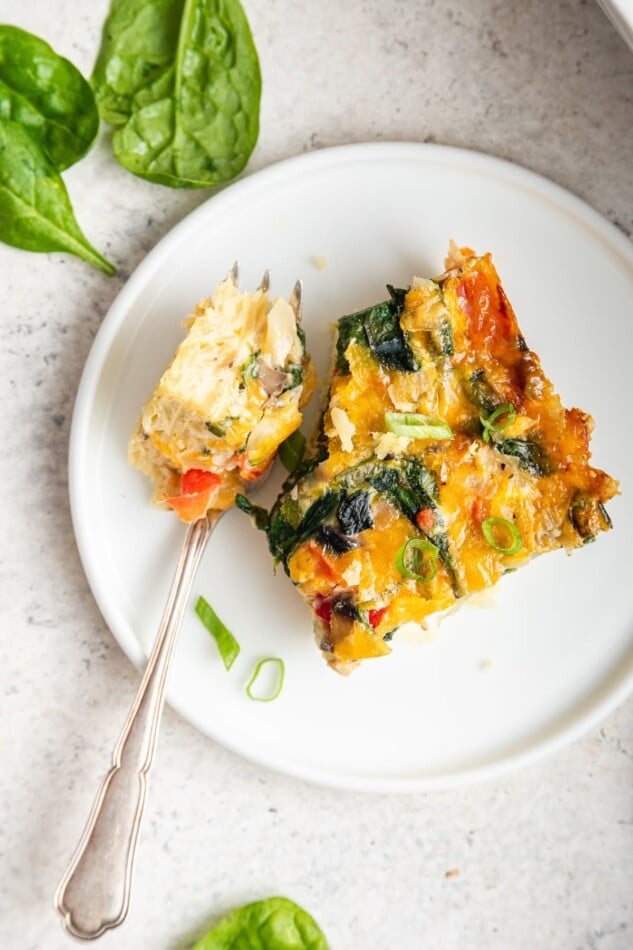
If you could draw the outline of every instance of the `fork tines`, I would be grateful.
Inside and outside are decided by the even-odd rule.
[[[302,293],[303,287],[301,279],[297,279],[289,299],[289,303],[294,313],[298,324],[301,320],[302,304]],[[237,289],[239,278],[239,261],[236,260],[227,274],[226,280],[231,282]],[[270,270],[266,269],[262,276],[258,289],[264,293],[268,292],[270,285]]]

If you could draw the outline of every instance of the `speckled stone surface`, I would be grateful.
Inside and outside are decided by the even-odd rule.
[[[596,730],[551,759],[498,781],[463,789],[401,798],[321,790],[255,767],[217,746],[166,709],[137,865],[132,908],[124,928],[104,938],[102,945],[123,950],[184,950],[222,913],[248,900],[279,893],[294,898],[317,917],[335,950],[622,950],[633,947],[633,703],[631,699]],[[7,950],[59,950],[70,945],[52,909],[53,892],[83,824],[136,685],[136,674],[108,631],[93,601],[75,549],[67,495],[67,445],[73,404],[82,368],[96,330],[128,275],[163,235],[210,193],[173,191],[135,179],[114,163],[105,130],[89,156],[65,175],[79,220],[91,240],[118,265],[117,278],[109,279],[69,256],[28,254],[0,245],[3,486],[0,765],[0,947]],[[633,55],[592,0],[444,3],[427,0],[320,0],[245,0],[265,79],[260,139],[248,170],[309,150],[347,142],[397,139],[439,142],[481,150],[524,164],[577,193],[631,237],[633,230]],[[89,73],[108,3],[66,0],[0,1],[0,19],[37,32]]]

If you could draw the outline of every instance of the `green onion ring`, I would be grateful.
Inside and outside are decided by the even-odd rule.
[[[484,429],[483,436],[484,441],[489,442],[492,433],[500,432],[515,421],[516,417],[516,411],[514,407],[511,403],[505,403],[498,407],[486,418],[480,416],[480,421]],[[498,418],[507,413],[507,418],[502,420],[497,426],[495,424]]]
[[[411,538],[402,545],[396,554],[395,561],[396,566],[403,577],[413,579],[422,583],[430,582],[437,575],[439,550],[433,543],[425,539],[415,538]],[[421,575],[416,573],[407,567],[405,560],[406,554],[409,548],[428,554],[430,558],[429,573],[425,575]]]
[[[200,596],[196,604],[195,611],[204,625],[215,640],[223,662],[226,669],[229,670],[241,650],[239,644],[233,635],[222,622],[205,598]]]
[[[246,687],[246,693],[250,699],[259,702],[270,702],[277,698],[282,690],[285,672],[285,666],[282,659],[274,657],[270,657],[262,659],[258,662],[250,679]],[[253,692],[253,688],[260,675],[262,670],[268,664],[274,664],[277,668],[277,680],[273,690],[269,695],[257,695]]]
[[[501,553],[508,555],[512,555],[518,553],[523,546],[523,541],[520,533],[517,527],[511,522],[503,518],[497,517],[492,517],[483,521],[481,525],[482,531],[487,542],[491,547]],[[511,545],[506,547],[502,546],[495,540],[494,531],[499,524],[510,532],[513,540]]]
[[[392,433],[414,439],[450,440],[454,438],[453,432],[449,425],[440,418],[414,413],[386,412],[385,417],[386,428]]]

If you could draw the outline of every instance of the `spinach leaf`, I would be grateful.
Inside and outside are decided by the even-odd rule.
[[[438,486],[434,475],[419,459],[409,459],[402,462],[403,473],[415,494],[419,509],[429,507],[434,508],[439,500]]]
[[[124,125],[131,115],[136,94],[159,80],[171,69],[177,49],[180,24],[185,4],[184,0],[112,0],[109,14],[104,25],[101,45],[91,79],[101,117],[111,125]]]
[[[373,527],[373,520],[370,508],[369,496],[366,491],[359,490],[350,495],[344,494],[339,503],[337,514],[339,524],[345,535],[354,535]]]
[[[20,123],[0,118],[0,239],[10,245],[37,252],[67,251],[85,260],[110,275],[115,273],[114,267],[88,243],[77,223],[63,182],[56,169]]]
[[[416,371],[419,367],[407,343],[399,321],[401,309],[395,301],[390,301],[372,308],[368,313],[364,321],[364,325],[370,348],[377,359],[385,368],[406,371]]]
[[[339,373],[346,375],[349,374],[350,368],[346,358],[345,353],[349,345],[352,341],[359,342],[364,346],[368,346],[368,341],[364,329],[363,320],[365,311],[345,316],[339,319],[337,328],[338,332],[337,338],[336,349],[337,356],[335,366]]]
[[[397,470],[390,467],[385,467],[377,474],[369,477],[367,481],[380,493],[386,495],[392,504],[397,508],[410,520],[415,524],[415,517],[420,508],[414,493],[408,485],[400,478]]]
[[[297,544],[311,537],[332,513],[337,506],[340,497],[338,492],[327,490],[318,497],[309,507],[301,520],[297,529]]]
[[[390,284],[386,284],[386,288],[392,301],[400,314],[402,311],[407,293],[410,288],[397,288]]]
[[[287,570],[287,560],[296,547],[313,536],[334,511],[338,504],[340,496],[340,492],[325,490],[308,508],[301,518],[298,524],[294,524],[284,516],[284,510],[283,497],[273,508],[266,531],[270,550],[274,557],[283,564]]]
[[[409,372],[416,371],[419,367],[409,346],[400,324],[400,319],[407,290],[396,289],[388,285],[390,299],[367,309],[341,318],[338,324],[337,355],[336,367],[340,373],[349,374],[349,366],[345,354],[350,342],[354,340],[369,348],[379,363],[387,368]]]
[[[336,476],[335,481],[347,491],[352,491],[358,489],[362,486],[369,485],[371,477],[379,475],[388,463],[371,456],[369,459],[360,462]]]
[[[326,549],[336,555],[344,554],[359,547],[361,543],[354,538],[350,537],[335,527],[330,525],[323,525],[316,531],[316,541]]]
[[[258,138],[261,79],[258,58],[246,16],[238,0],[113,0],[92,80],[101,115],[117,127],[113,135],[114,152],[121,165],[144,179],[174,187],[208,187],[233,178],[244,168]]]
[[[304,456],[302,460],[285,481],[282,489],[285,493],[316,468],[323,461],[327,459],[329,455],[327,439],[324,430],[324,414],[322,414],[319,422],[318,433],[315,443],[311,449],[309,454]]]
[[[367,474],[367,481],[377,491],[384,495],[397,508],[420,530],[416,517],[422,509],[431,508],[434,513],[433,527],[422,532],[436,545],[441,560],[447,572],[455,596],[460,597],[462,593],[444,522],[438,509],[439,495],[435,476],[418,459],[395,459],[376,467]]]
[[[416,515],[424,508],[435,508],[438,499],[436,482],[432,473],[428,471],[418,459],[395,459],[380,466],[375,473],[369,474],[367,481],[378,491],[386,495],[392,503],[410,520],[416,525]]]
[[[478,369],[473,372],[470,377],[466,386],[467,394],[480,412],[490,413],[497,407],[498,400],[494,391],[486,379],[483,369]]]
[[[72,63],[59,55],[43,40],[15,26],[0,25],[0,117],[14,120],[23,126],[59,171],[71,166],[87,152],[97,134],[99,119],[93,93],[88,83]]]
[[[312,917],[295,903],[283,897],[274,897],[245,905],[232,912],[196,944],[193,950],[329,950],[326,938]]]
[[[244,495],[238,493],[235,500],[236,506],[241,510],[252,517],[257,528],[261,530],[267,530],[269,526],[269,514],[267,510],[261,506],[253,505],[251,501]]]
[[[542,446],[535,442],[524,440],[507,438],[509,439],[494,439],[494,445],[499,451],[516,459],[520,467],[534,475],[543,476],[551,474],[552,467]]]
[[[279,513],[271,513],[269,523],[266,529],[267,537],[270,551],[276,562],[281,562],[286,570],[288,558],[298,543],[297,527],[287,520]]]

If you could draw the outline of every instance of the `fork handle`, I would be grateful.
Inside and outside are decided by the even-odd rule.
[[[55,896],[55,905],[68,932],[74,936],[88,940],[95,939],[124,920],[129,906],[132,872],[138,834],[147,796],[148,777],[154,755],[169,663],[195,574],[209,537],[223,511],[213,511],[189,525],[180,558],[154,645],[138,691],[114,750],[111,767],[101,785],[88,822]]]

